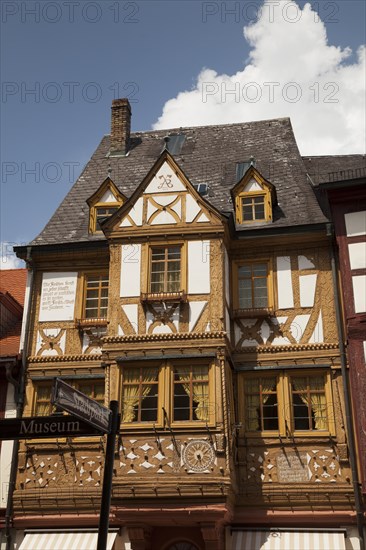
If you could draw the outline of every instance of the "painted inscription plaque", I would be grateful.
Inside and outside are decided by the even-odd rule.
[[[278,481],[281,483],[303,483],[309,481],[309,472],[307,464],[307,453],[292,453],[286,452],[276,457]]]
[[[74,311],[76,291],[77,281],[77,272],[63,272],[61,273],[43,273],[39,321],[70,321],[74,319]]]

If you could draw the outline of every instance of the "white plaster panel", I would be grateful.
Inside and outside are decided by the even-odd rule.
[[[77,281],[77,272],[60,272],[58,273],[43,273],[40,309],[39,316],[39,321],[70,321],[74,319],[74,311],[76,291]]]
[[[128,218],[126,217],[125,217],[120,224],[120,227],[131,227],[132,225],[132,224]]]
[[[301,307],[312,307],[314,304],[315,291],[317,278],[317,274],[310,274],[299,277],[300,287],[300,303]]]
[[[152,333],[155,334],[163,334],[172,333],[172,329],[167,325],[162,324],[160,325],[155,326]]]
[[[270,327],[266,321],[263,321],[263,322],[260,328],[260,333],[264,343],[265,345],[271,333]]]
[[[141,196],[136,202],[132,208],[130,209],[129,214],[130,217],[137,226],[141,226],[142,224],[142,219],[143,203],[143,199]]]
[[[356,212],[345,214],[345,221],[347,236],[358,236],[366,234],[366,211],[359,211]]]
[[[278,294],[278,305],[279,309],[293,308],[294,306],[292,283],[291,272],[291,266],[290,257],[286,256],[281,257],[277,257],[277,272]]]
[[[244,189],[245,192],[256,191],[262,191],[263,189],[261,185],[257,182],[255,178],[252,177],[247,184]]]
[[[121,264],[121,271],[120,294],[121,297],[130,297],[139,296],[141,291],[140,277],[141,269],[141,244],[131,244],[129,245],[122,245]]]
[[[210,241],[188,241],[188,294],[203,294],[210,293]]]
[[[207,222],[211,221],[209,219],[204,212],[202,212],[199,217],[198,217],[196,221],[199,222]]]
[[[145,190],[145,193],[161,193],[168,192],[185,191],[186,187],[184,185],[167,162],[164,162]]]
[[[122,329],[121,325],[118,324],[118,336],[123,336],[124,334],[123,327]]]
[[[189,332],[191,332],[194,328],[203,310],[207,303],[207,301],[198,301],[194,302],[189,302]]]
[[[352,243],[348,245],[350,261],[350,265],[351,269],[359,269],[366,268],[366,241],[361,243]]]
[[[288,338],[281,336],[274,338],[272,342],[272,345],[290,345],[291,343],[291,342]]]
[[[239,326],[235,321],[234,324],[234,330],[235,346],[237,345],[240,339],[242,334],[241,330]]]
[[[312,335],[309,340],[309,343],[319,343],[324,341],[323,328],[322,316],[322,312],[320,310],[318,319]]]
[[[187,194],[186,197],[186,222],[189,223],[193,221],[193,220],[201,210],[200,207],[197,202],[191,195]]]
[[[166,206],[172,203],[177,197],[177,195],[160,195],[162,194],[155,196],[152,197],[155,202],[161,206]]]
[[[154,319],[154,315],[148,310],[146,313],[146,333],[148,333],[148,330],[152,323],[153,323]]]
[[[366,312],[366,275],[360,275],[358,276],[353,276],[352,279],[354,299],[355,309],[355,313]]]
[[[290,340],[286,337],[279,336],[275,338],[274,338],[272,342],[273,345],[287,345],[291,344]],[[287,316],[280,316],[278,317],[273,319],[273,323],[276,324],[280,325],[285,324],[288,318]]]
[[[151,219],[149,218],[159,209],[156,206],[151,203],[151,201],[148,201],[147,206],[147,220]]]
[[[41,355],[44,356],[50,357],[54,356],[55,357],[59,355],[55,349],[45,349],[42,353]]]
[[[136,304],[123,304],[122,308],[126,315],[129,321],[130,322],[135,333],[138,333],[138,305]]]
[[[224,251],[225,273],[225,294],[226,302],[230,307],[230,274],[229,259],[227,250],[226,247]]]
[[[208,322],[205,329],[205,332],[210,332],[211,328],[210,322]]]
[[[292,323],[290,328],[292,335],[298,343],[300,342],[301,338],[302,338],[308,322],[310,318],[310,314],[305,314],[303,315],[297,315],[294,319]]]
[[[175,224],[177,223],[175,219],[172,214],[167,211],[162,211],[150,222],[152,226],[153,225]]]
[[[83,335],[82,353],[85,353],[90,344],[90,339],[88,335],[86,334]],[[89,353],[90,355],[95,354],[101,354],[102,352],[101,347],[93,347]]]
[[[316,268],[312,261],[307,258],[306,256],[300,255],[299,254],[298,259],[299,270],[312,269]]]
[[[107,189],[103,195],[98,202],[103,203],[116,203],[116,198],[113,194],[110,189]]]
[[[181,220],[182,216],[182,201],[181,196],[175,205],[171,207],[171,211],[172,210],[178,215]]]
[[[174,311],[171,317],[173,323],[177,331],[179,331],[180,310],[180,306],[179,305]]]

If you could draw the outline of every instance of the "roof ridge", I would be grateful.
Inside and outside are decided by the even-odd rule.
[[[260,123],[270,122],[287,121],[291,122],[290,117],[277,117],[279,118],[264,119],[239,122],[232,123],[218,124],[214,124],[191,126],[184,126],[161,129],[153,130],[155,129],[145,130],[138,130],[134,132],[131,132],[131,136],[135,134],[139,135],[143,134],[160,133],[164,134],[171,131],[193,130],[196,129],[207,129],[235,127],[246,125],[250,125]],[[103,136],[107,137],[112,134],[108,133]]]

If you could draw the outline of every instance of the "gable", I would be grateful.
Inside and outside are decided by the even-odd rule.
[[[203,199],[186,177],[180,168],[168,152],[164,151],[160,158],[131,198],[112,219],[105,224],[107,233],[110,225],[114,226],[109,228],[114,231],[128,228],[135,229],[139,228],[180,227],[184,226],[199,227],[222,224],[221,215]]]
[[[123,203],[125,199],[124,195],[119,191],[109,176],[108,176],[93,195],[86,200],[89,206],[89,233],[100,233],[101,229],[99,223],[104,218],[111,216]]]

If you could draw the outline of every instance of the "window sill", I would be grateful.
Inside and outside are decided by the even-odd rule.
[[[274,315],[274,310],[271,306],[266,308],[256,308],[240,309],[236,309],[232,310],[232,317],[235,318],[248,318],[269,317]]]
[[[108,324],[108,320],[105,318],[84,318],[82,319],[76,319],[76,323],[77,327],[83,329],[81,328],[88,327],[86,328],[93,327],[98,327],[105,326],[105,328]]]
[[[187,296],[184,290],[182,290],[178,292],[171,292],[153,293],[147,292],[149,293],[141,293],[140,298],[141,302],[145,303],[162,302],[187,302]]]

